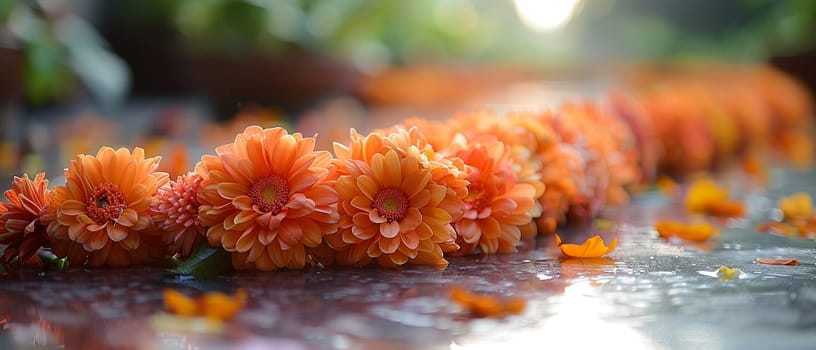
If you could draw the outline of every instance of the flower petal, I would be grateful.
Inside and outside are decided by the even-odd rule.
[[[236,198],[239,196],[248,194],[248,188],[242,184],[236,183],[232,183],[228,182],[226,183],[219,183],[217,186],[217,190],[220,196],[224,197],[223,198],[231,200]]]
[[[394,221],[395,222],[386,222],[379,224],[379,229],[382,236],[386,238],[393,238],[397,236],[400,232],[400,228],[399,223]]]
[[[617,244],[617,237],[612,241],[608,247],[605,244],[600,236],[596,235],[588,239],[579,245],[573,244],[563,244],[559,235],[556,233],[555,238],[557,244],[565,256],[579,258],[598,258],[614,250]]]
[[[401,239],[399,238],[387,238],[381,237],[378,241],[380,251],[387,254],[391,254],[397,251],[400,245]]]
[[[127,227],[116,223],[112,223],[107,225],[107,235],[112,241],[117,242],[122,240],[128,236],[128,231]]]
[[[379,189],[377,183],[374,179],[367,175],[362,175],[357,178],[357,185],[363,194],[371,200],[373,200],[377,193]]]

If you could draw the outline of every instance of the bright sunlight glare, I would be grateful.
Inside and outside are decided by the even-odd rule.
[[[533,30],[541,32],[550,31],[557,29],[565,25],[571,19],[580,0],[513,0],[518,15],[522,22],[528,27]]]

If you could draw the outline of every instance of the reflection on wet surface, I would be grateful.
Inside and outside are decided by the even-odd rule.
[[[32,347],[186,349],[255,348],[302,349],[323,348],[454,349],[563,347],[666,348],[812,348],[816,337],[816,270],[813,241],[757,233],[755,224],[771,217],[777,197],[810,188],[816,173],[773,172],[775,185],[766,191],[738,191],[749,203],[751,218],[717,222],[721,235],[705,243],[660,239],[652,225],[657,218],[683,218],[680,204],[653,192],[637,196],[631,205],[603,213],[612,222],[564,230],[565,242],[577,241],[598,233],[606,239],[619,237],[619,247],[606,258],[562,260],[551,236],[524,243],[518,254],[486,257],[454,258],[446,270],[412,266],[393,271],[379,269],[286,271],[271,273],[246,272],[204,280],[172,276],[159,269],[142,269],[53,272],[24,272],[0,279],[0,349]],[[181,320],[162,313],[162,291],[169,286],[191,295],[214,290],[231,292],[243,287],[249,292],[248,307],[233,320],[222,325]],[[449,286],[459,286],[472,291],[525,298],[528,305],[521,314],[499,319],[470,317],[449,299]],[[759,265],[754,260],[763,257],[799,258],[800,266]],[[717,270],[721,265],[742,270],[738,278],[729,281],[717,277]]]

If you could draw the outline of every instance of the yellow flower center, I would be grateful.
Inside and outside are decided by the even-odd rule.
[[[403,192],[394,188],[386,188],[379,191],[375,196],[373,202],[373,207],[378,210],[379,215],[387,219],[389,222],[402,219],[405,217],[409,203],[407,198]]]
[[[281,211],[283,207],[288,201],[289,190],[286,181],[278,175],[271,175],[266,177],[259,179],[250,186],[248,195],[253,199],[253,203],[257,205],[262,211],[277,214]]]
[[[124,195],[118,185],[108,182],[97,185],[89,195],[86,200],[86,210],[89,217],[98,224],[103,224],[107,222],[118,218],[127,205]]]

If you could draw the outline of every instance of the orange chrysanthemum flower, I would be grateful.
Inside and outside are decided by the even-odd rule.
[[[177,177],[176,181],[171,181],[160,188],[152,204],[153,218],[158,228],[162,230],[163,242],[168,245],[168,253],[172,254],[179,253],[184,258],[188,257],[196,243],[204,237],[205,229],[198,216],[199,204],[197,197],[202,179],[198,174],[190,173]]]
[[[340,199],[340,227],[337,233],[327,236],[327,245],[337,251],[336,262],[342,265],[364,266],[376,259],[378,264],[385,267],[393,267],[407,263],[437,266],[447,266],[447,261],[443,257],[443,252],[458,249],[451,221],[463,213],[461,197],[465,196],[467,183],[454,162],[438,161],[432,147],[424,143],[423,138],[414,127],[408,130],[403,129],[385,137],[375,133],[363,137],[352,130],[352,139],[349,146],[335,144],[335,152],[338,156],[337,166],[339,175],[336,185]]]
[[[589,150],[599,157],[603,159],[605,164],[597,165],[608,169],[601,170],[609,179],[606,188],[606,193],[602,195],[606,203],[615,205],[627,203],[629,196],[625,189],[639,182],[641,174],[638,166],[640,153],[636,147],[635,137],[625,123],[612,115],[610,111],[592,102],[583,102],[563,105],[559,110],[562,115],[560,119],[562,134],[568,142],[572,143],[576,142],[576,135],[566,136],[564,132],[571,127],[564,127],[563,124],[574,123],[573,127],[582,134]]]
[[[543,212],[543,204],[539,202],[545,191],[546,187],[542,180],[544,164],[539,154],[546,148],[556,142],[558,137],[554,130],[530,113],[515,113],[500,117],[491,112],[481,111],[473,114],[458,114],[454,124],[460,126],[459,132],[468,139],[476,139],[483,138],[487,135],[492,135],[509,147],[512,161],[512,169],[518,183],[526,183],[535,187],[534,206],[530,213],[533,218],[539,218]],[[537,232],[536,223],[532,221],[522,226],[522,238],[534,237]]]
[[[305,138],[299,133],[289,134],[282,128],[263,129],[257,126],[250,126],[242,133],[237,135],[234,142],[217,148],[217,156],[205,155],[195,169],[203,179],[198,197],[200,205],[199,218],[207,228],[206,236],[211,245],[220,246],[232,253],[234,267],[239,268],[256,268],[262,270],[273,270],[279,268],[303,268],[307,261],[306,248],[320,245],[324,235],[335,231],[337,226],[337,193],[332,187],[328,176],[332,158],[328,152],[314,150],[315,138]]]
[[[388,150],[385,155],[375,154],[370,165],[362,161],[351,160],[347,165],[350,174],[338,178],[337,187],[342,205],[341,213],[344,217],[339,231],[328,243],[334,247],[341,248],[348,245],[348,263],[365,265],[374,258],[383,267],[393,267],[410,262],[438,266],[446,266],[441,247],[435,241],[435,236],[450,237],[450,227],[451,215],[437,206],[445,196],[446,187],[429,182],[431,178],[430,170],[422,168],[417,158],[413,157],[400,158],[395,150]]]
[[[460,158],[473,169],[468,178],[471,184],[467,187],[469,192],[465,200],[465,215],[454,223],[458,237],[457,242],[463,247],[454,254],[463,255],[474,253],[478,247],[482,254],[488,254],[514,252],[521,238],[520,226],[532,222],[531,211],[535,206],[536,187],[526,183],[517,183],[517,178],[512,169],[513,164],[509,147],[494,138],[482,137],[483,140],[466,141],[462,135],[457,135],[451,147],[451,153]]]
[[[543,111],[528,117],[530,126],[525,127],[534,135],[533,143],[527,142],[533,151],[534,158],[541,166],[539,170],[540,181],[544,184],[544,191],[538,199],[538,206],[541,212],[535,221],[539,234],[554,234],[557,226],[567,221],[567,212],[579,206],[573,204],[579,203],[581,199],[589,197],[589,189],[587,177],[587,163],[584,155],[571,145],[562,142],[554,127],[558,121],[558,117],[550,111]]]
[[[446,186],[447,194],[438,206],[450,213],[454,222],[464,214],[464,199],[468,193],[468,181],[469,169],[459,157],[447,157],[444,153],[437,152],[433,145],[426,141],[425,136],[416,126],[408,129],[398,129],[382,140],[386,148],[396,150],[399,154],[417,156],[428,161],[423,161],[423,165],[431,170],[432,177],[431,182]]]
[[[47,203],[50,192],[48,188],[48,181],[45,177],[45,173],[37,173],[33,180],[29,178],[27,174],[22,177],[15,177],[11,188],[4,193],[9,204],[0,203],[0,244],[7,245],[0,259],[0,263],[9,264],[16,256],[21,266],[34,256],[37,251],[45,242],[45,229],[48,223],[41,220],[41,216]]]
[[[54,196],[58,199],[54,205],[56,220],[48,226],[48,233],[54,253],[61,257],[67,257],[73,266],[81,266],[87,261],[88,266],[123,266],[146,261],[149,253],[148,241],[155,239],[154,223],[149,211],[154,195],[168,180],[168,174],[156,171],[160,157],[145,159],[144,152],[141,148],[135,148],[132,153],[126,147],[116,150],[103,146],[95,156],[81,155],[72,160],[65,171],[66,185],[55,187]]]

